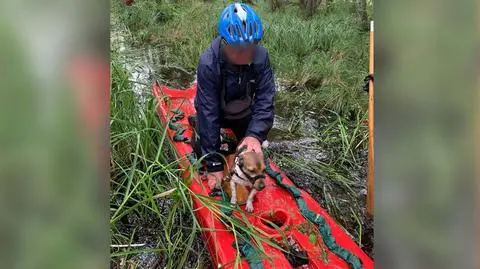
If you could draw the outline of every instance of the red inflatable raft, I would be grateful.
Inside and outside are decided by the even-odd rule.
[[[248,221],[262,231],[272,240],[285,238],[297,248],[306,253],[307,258],[298,260],[293,262],[284,251],[269,244],[262,242],[263,252],[269,255],[256,264],[251,263],[242,258],[237,268],[278,268],[282,269],[293,268],[313,269],[324,268],[374,268],[374,263],[349,236],[308,193],[300,190],[295,194],[296,189],[291,181],[270,161],[268,165],[276,174],[275,178],[271,172],[266,181],[266,188],[257,194],[254,200],[255,211],[251,214],[246,214]],[[183,117],[177,118],[176,123],[183,127],[182,136],[188,138],[192,136],[192,131],[188,123],[187,116],[196,114],[193,103],[196,92],[196,84],[185,90],[177,90],[162,86],[157,83],[153,86],[153,93],[158,101],[157,111],[163,125],[168,128],[167,133],[173,144],[180,162],[181,167],[185,168],[184,177],[191,178],[190,169],[186,169],[191,165],[189,158],[193,152],[190,144],[173,138],[178,132],[169,127],[173,117],[181,112]],[[194,197],[193,205],[197,219],[203,229],[202,235],[211,256],[214,268],[235,268],[235,261],[239,252],[235,247],[235,235],[223,225],[217,214],[210,210]],[[192,192],[207,197],[210,190],[205,181],[201,180],[195,171],[193,177],[197,180],[192,180],[189,187]],[[309,212],[301,210],[299,204],[304,208],[308,208]],[[279,228],[268,224],[274,222]],[[310,219],[306,217],[310,213]],[[280,185],[278,180],[283,181]]]

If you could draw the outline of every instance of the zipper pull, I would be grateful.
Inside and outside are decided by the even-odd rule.
[[[241,76],[239,74],[238,79],[238,83],[240,86],[241,82]]]

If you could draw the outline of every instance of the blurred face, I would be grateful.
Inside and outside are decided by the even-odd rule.
[[[255,45],[251,44],[252,45],[242,46],[233,46],[226,44],[225,43],[224,48],[225,55],[229,62],[236,65],[245,65],[251,63],[253,59],[255,50]]]

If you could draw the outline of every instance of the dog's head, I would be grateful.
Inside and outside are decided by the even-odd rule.
[[[243,153],[238,156],[239,159],[238,164],[243,172],[249,179],[252,183],[254,188],[258,191],[264,190],[265,186],[265,165],[263,157],[259,153],[253,152],[247,152]]]

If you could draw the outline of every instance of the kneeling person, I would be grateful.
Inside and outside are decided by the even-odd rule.
[[[238,148],[246,147],[246,151],[254,151],[261,154],[261,146],[273,124],[275,87],[273,74],[266,49],[258,44],[264,35],[261,21],[253,9],[246,4],[236,3],[230,5],[221,13],[218,25],[220,36],[215,39],[201,57],[197,69],[197,92],[195,100],[195,106],[197,113],[197,131],[200,139],[196,151],[205,157],[208,181],[208,185],[212,189],[218,185],[224,177],[223,158],[218,154],[220,149],[220,128],[231,128],[238,140],[242,140]]]

